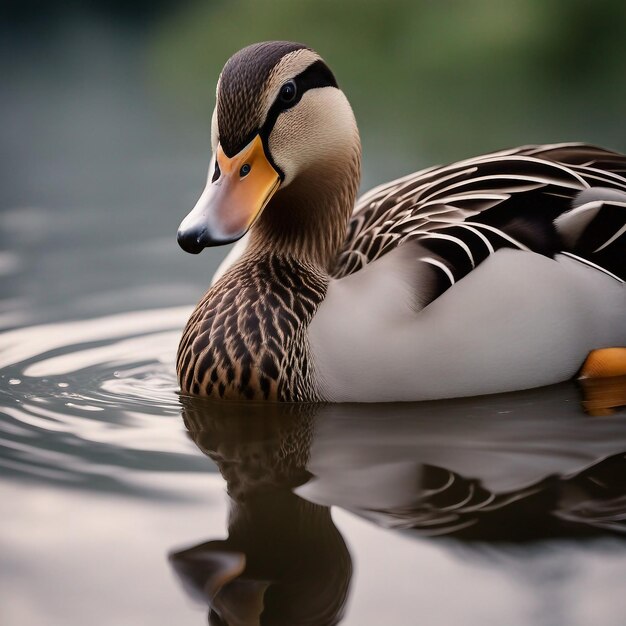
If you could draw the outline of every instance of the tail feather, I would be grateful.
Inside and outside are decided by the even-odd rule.
[[[561,215],[553,222],[565,246],[567,251],[598,265],[626,281],[626,191],[601,187],[592,187],[581,192],[575,199],[571,210]]]

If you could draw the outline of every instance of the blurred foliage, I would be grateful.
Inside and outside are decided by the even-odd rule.
[[[243,46],[260,40],[285,39],[304,42],[318,51],[330,65],[354,107],[366,149],[382,152],[376,160],[384,170],[398,167],[398,161],[408,158],[404,171],[435,161],[439,162],[516,144],[570,140],[588,141],[626,150],[626,124],[624,114],[626,95],[626,2],[619,0],[476,0],[463,2],[447,0],[393,0],[377,2],[362,0],[239,0],[205,1],[183,5],[178,13],[163,20],[155,34],[153,64],[158,79],[188,114],[201,114],[208,121],[213,105],[214,87],[219,71],[229,56]]]

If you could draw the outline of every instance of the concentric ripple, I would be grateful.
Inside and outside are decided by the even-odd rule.
[[[94,319],[36,326],[9,331],[0,336],[0,448],[0,466],[4,472],[78,484],[88,480],[90,487],[133,489],[123,468],[159,471],[183,471],[203,467],[193,452],[193,447],[182,434],[174,361],[178,336],[189,311],[187,307],[173,308],[120,314]]]

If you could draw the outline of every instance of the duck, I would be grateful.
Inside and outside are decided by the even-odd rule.
[[[178,229],[177,240],[183,251],[198,255],[204,248],[237,242],[185,326],[175,360],[181,393],[220,400],[294,402],[391,402],[477,396],[551,385],[579,376],[590,378],[626,374],[626,155],[582,142],[523,146],[424,169],[376,187],[359,198],[361,147],[355,116],[331,69],[313,48],[294,42],[275,41],[252,44],[229,57],[218,79],[211,123],[212,154],[205,189]]]

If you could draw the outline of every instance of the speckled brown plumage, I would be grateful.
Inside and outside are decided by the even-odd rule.
[[[182,393],[232,399],[295,401],[316,401],[320,399],[316,389],[308,351],[306,328],[325,294],[327,279],[316,267],[290,257],[267,253],[264,257],[245,258],[206,293],[188,322],[179,346],[177,367]]]
[[[316,169],[302,172],[298,178],[280,189],[265,208],[250,231],[250,243],[247,255],[207,292],[188,321],[179,346],[177,361],[178,379],[183,393],[229,399],[313,402],[322,400],[317,388],[309,352],[307,328],[318,306],[324,299],[329,278],[328,271],[340,248],[354,203],[360,178],[360,144],[355,126],[353,139],[343,148],[339,168],[335,162],[321,163]],[[236,152],[266,120],[262,119],[263,104],[286,56],[308,54],[306,63],[319,64],[317,55],[304,46],[287,42],[268,42],[248,47],[233,56],[225,66],[219,81],[217,111],[219,142],[226,154]],[[302,85],[303,89],[317,89],[314,83]],[[322,67],[322,78],[327,78]]]

